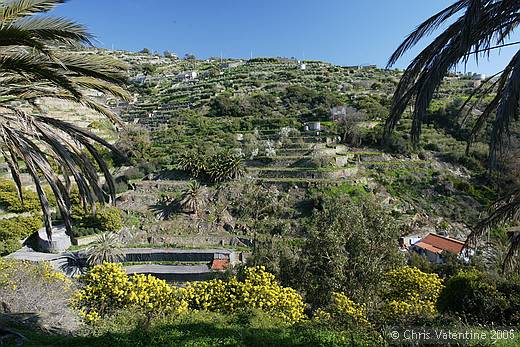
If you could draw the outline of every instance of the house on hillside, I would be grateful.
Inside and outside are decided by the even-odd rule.
[[[474,73],[476,74],[473,74],[472,78],[473,80],[482,81],[486,79],[486,75],[484,74],[480,74]]]
[[[237,61],[232,61],[226,62],[221,64],[221,68],[235,68],[241,66],[245,64],[245,62],[241,60]]]
[[[432,233],[430,233],[417,242],[410,246],[410,250],[426,257],[431,263],[441,264],[445,262],[444,256],[449,253],[457,255],[461,259],[467,262],[474,253],[474,249],[464,249],[465,242],[460,240]]]
[[[308,122],[304,123],[304,131],[321,131],[321,122],[319,121],[311,121],[313,122]]]
[[[178,74],[177,74],[176,78],[179,80],[192,80],[197,78],[198,76],[198,75],[197,71],[189,71],[187,72],[182,72]]]

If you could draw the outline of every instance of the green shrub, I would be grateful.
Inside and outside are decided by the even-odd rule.
[[[7,219],[0,220],[0,255],[6,255],[15,251],[21,247],[20,240],[24,239],[43,227],[43,223],[41,217],[37,215],[33,215],[29,216],[19,216]]]
[[[123,172],[123,174],[128,180],[132,180],[139,179],[143,178],[144,174],[139,168],[135,167],[131,167]]]
[[[466,321],[473,323],[499,323],[503,321],[508,304],[507,299],[497,288],[496,281],[488,275],[478,270],[470,270],[466,271],[461,271],[449,279],[446,283],[445,287],[442,291],[438,301],[439,310],[444,313],[457,315]]]
[[[7,219],[0,220],[0,239],[12,238],[16,238],[19,240],[23,239],[29,236],[42,227],[43,227],[43,223],[41,217],[36,215],[32,215],[30,216],[19,216]]]
[[[497,284],[497,290],[504,295],[508,303],[508,305],[504,313],[504,324],[513,325],[518,325],[520,322],[520,276],[516,275],[500,279]]]
[[[90,227],[83,227],[74,225],[72,230],[73,234],[73,236],[78,237],[89,236],[99,234],[103,232],[102,230],[96,228]]]
[[[14,252],[21,248],[23,246],[17,238],[8,238],[6,239],[0,240],[0,256],[4,256]]]
[[[98,230],[102,232],[116,232],[120,230],[123,226],[123,219],[121,214],[121,210],[115,207],[111,206],[97,206],[96,213],[94,214],[88,214],[81,218],[79,225],[84,228],[93,228]]]
[[[6,211],[14,213],[19,213],[37,211],[41,208],[39,200],[37,194],[31,190],[25,189],[22,190],[23,200],[23,204],[18,195],[17,189],[15,183],[11,181],[7,180],[2,180],[0,183],[0,204]]]

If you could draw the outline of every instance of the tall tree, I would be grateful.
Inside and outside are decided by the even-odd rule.
[[[96,149],[96,144],[115,150],[109,143],[95,135],[69,122],[57,119],[48,114],[41,108],[42,98],[56,98],[80,104],[99,112],[117,124],[121,123],[118,117],[107,108],[87,95],[86,89],[94,90],[128,100],[129,96],[122,86],[125,80],[126,65],[112,58],[85,53],[84,48],[92,46],[92,37],[83,26],[67,19],[42,15],[66,0],[13,0],[0,2],[0,151],[8,165],[23,202],[20,174],[21,162],[34,181],[44,215],[47,236],[51,238],[51,213],[47,197],[41,184],[46,180],[56,198],[58,208],[64,219],[67,230],[71,232],[69,190],[71,181],[68,179],[71,175],[78,186],[84,208],[91,206],[97,201],[104,202],[110,198],[114,201],[114,184],[110,173],[101,156]],[[109,191],[104,191],[98,177],[96,163],[105,177]]]
[[[423,38],[431,34],[442,25],[448,26],[440,34],[417,55],[406,69],[394,95],[391,111],[385,125],[384,141],[390,143],[392,132],[408,105],[413,103],[411,135],[415,145],[419,142],[422,123],[435,91],[441,83],[444,76],[459,63],[465,63],[472,57],[477,59],[488,56],[493,49],[516,44],[509,40],[520,22],[520,2],[512,0],[458,0],[422,23],[410,34],[391,56],[388,66],[392,66],[404,53],[414,46]],[[468,149],[478,132],[485,126],[486,120],[494,116],[490,139],[489,164],[491,168],[495,167],[499,156],[508,143],[510,125],[518,118],[520,91],[520,49],[500,73],[481,84],[461,108],[462,110],[471,103],[480,101],[483,96],[493,91],[497,93],[473,125],[472,134],[468,141]],[[518,220],[520,213],[520,191],[516,191],[499,201],[490,216],[478,224],[468,239],[468,243],[474,244],[481,235],[492,226],[505,221]],[[511,239],[511,248],[505,263],[506,268],[520,247],[520,235],[514,235]]]
[[[302,247],[300,268],[302,273],[299,284],[306,295],[306,300],[316,307],[326,304],[330,298],[331,292],[344,292],[359,301],[368,302],[373,302],[375,294],[380,285],[384,273],[403,264],[404,258],[398,253],[397,240],[400,234],[399,225],[395,223],[394,218],[377,203],[374,197],[369,195],[365,198],[354,200],[347,196],[333,197],[326,197],[322,207],[322,211],[317,211],[310,224],[306,241]]]

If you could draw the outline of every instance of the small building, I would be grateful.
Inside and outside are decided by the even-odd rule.
[[[430,233],[419,241],[410,246],[410,250],[426,257],[431,263],[441,264],[445,262],[444,256],[448,253],[454,254],[465,261],[469,261],[469,257],[474,254],[474,250],[464,248],[465,244],[463,241],[433,233]]]
[[[241,66],[245,64],[245,62],[241,60],[237,61],[233,61],[222,63],[221,66],[223,68],[235,68]]]
[[[484,74],[473,74],[472,79],[478,81],[482,81],[486,79],[486,75]]]
[[[177,79],[182,80],[192,80],[197,78],[198,76],[198,75],[197,71],[190,71],[186,72],[182,72],[176,75]]]
[[[415,244],[420,241],[421,241],[422,237],[418,235],[408,235],[399,238],[399,244],[401,249],[403,249],[407,250]]]
[[[300,66],[300,70],[306,70],[306,64],[305,63],[301,63]]]
[[[304,124],[304,129],[312,131],[321,131],[321,122],[319,121],[316,121],[312,122],[308,122]]]

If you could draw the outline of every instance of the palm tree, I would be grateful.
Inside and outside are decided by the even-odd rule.
[[[23,202],[20,174],[20,164],[24,162],[24,168],[33,179],[43,211],[48,238],[52,237],[51,213],[47,197],[42,186],[42,181],[48,182],[56,198],[58,208],[64,220],[67,231],[71,235],[69,190],[71,175],[79,189],[83,206],[87,208],[97,202],[114,201],[115,190],[112,177],[97,149],[99,145],[115,151],[114,147],[99,137],[70,123],[54,118],[43,111],[40,106],[42,98],[56,98],[84,105],[106,116],[116,124],[121,124],[120,119],[107,108],[86,95],[85,90],[92,89],[127,100],[129,96],[122,86],[125,80],[126,65],[112,58],[82,53],[82,49],[91,45],[92,37],[83,26],[67,19],[40,15],[64,2],[64,0],[14,0],[0,2],[0,153],[4,158],[16,183],[19,195]],[[96,163],[106,179],[108,191],[104,191],[98,179]]]
[[[404,53],[417,44],[420,39],[431,34],[442,25],[446,24],[447,28],[419,53],[404,72],[393,98],[393,102],[390,113],[385,125],[384,142],[390,143],[393,130],[409,104],[413,103],[411,136],[414,144],[419,142],[422,123],[435,91],[441,83],[444,76],[459,63],[466,63],[472,56],[477,60],[483,56],[488,56],[491,51],[497,48],[518,44],[509,40],[520,21],[520,2],[512,0],[457,0],[451,5],[423,22],[406,38],[389,59],[388,66],[392,66]],[[520,93],[520,49],[500,73],[488,79],[477,88],[460,109],[469,109],[468,113],[483,97],[493,91],[497,93],[474,124],[468,142],[468,150],[476,135],[484,126],[489,118],[495,113],[490,139],[489,162],[490,169],[496,167],[498,157],[508,142],[510,124],[518,117]],[[505,221],[518,220],[520,216],[520,191],[517,190],[496,203],[494,211],[487,218],[480,222],[467,239],[468,245],[475,245],[478,239],[490,228]],[[509,267],[520,246],[520,235],[512,235],[511,245],[503,267]]]
[[[201,211],[207,202],[207,190],[206,186],[202,186],[196,181],[191,181],[183,191],[181,197],[179,204],[181,207],[195,214],[195,215],[199,215]]]
[[[95,242],[92,243],[87,249],[87,264],[92,266],[106,262],[115,262],[120,261],[124,258],[125,254],[121,247],[118,239],[116,234],[110,233],[104,233],[99,235]]]

